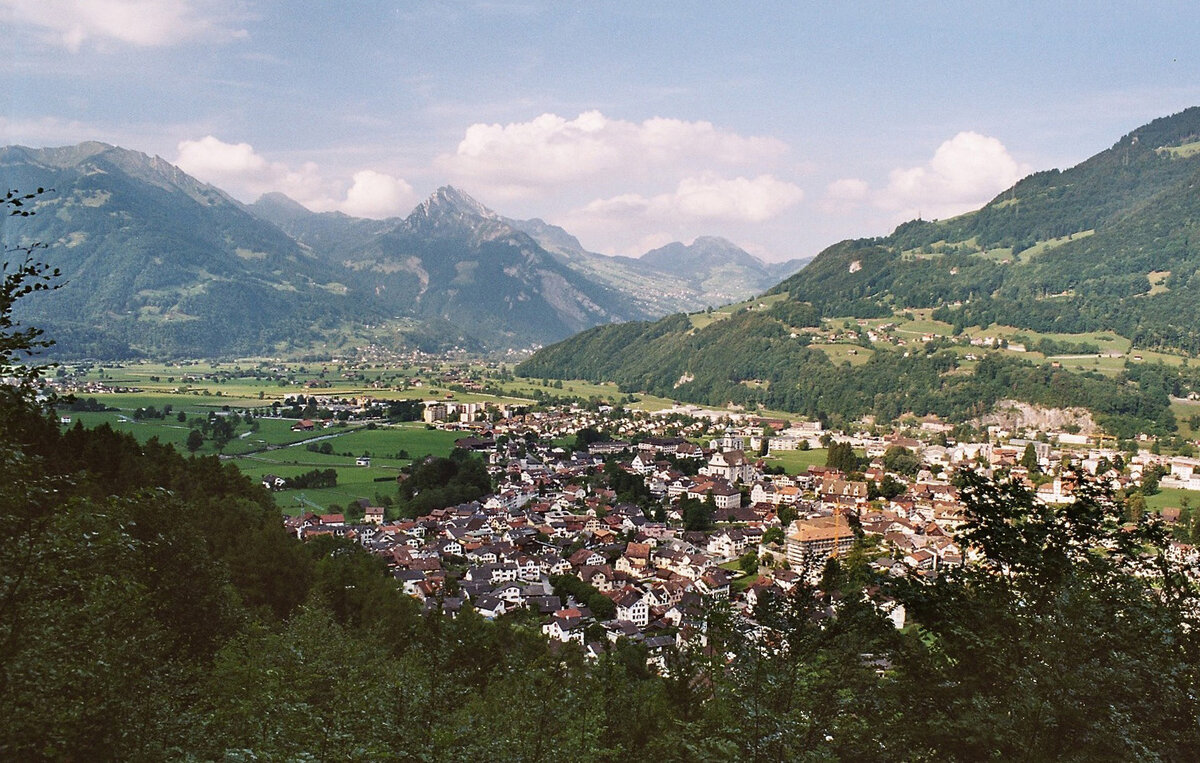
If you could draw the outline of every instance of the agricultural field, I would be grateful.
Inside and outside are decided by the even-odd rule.
[[[1193,416],[1200,417],[1200,401],[1193,401],[1173,398],[1170,408],[1175,417],[1179,430],[1179,434],[1188,439],[1194,439],[1200,436],[1200,426],[1192,427],[1190,420]],[[1200,424],[1199,417],[1196,424]]]
[[[276,502],[285,512],[338,509],[359,498],[374,499],[376,495],[395,495],[395,479],[401,468],[426,455],[448,455],[460,433],[428,429],[420,421],[386,425],[367,425],[351,422],[309,431],[292,431],[297,419],[272,417],[271,404],[290,394],[313,394],[349,397],[364,394],[383,399],[446,397],[444,392],[434,386],[402,390],[380,390],[360,380],[341,380],[327,388],[313,390],[273,380],[244,378],[222,379],[211,374],[243,372],[235,363],[185,368],[189,374],[206,373],[210,378],[188,379],[186,391],[180,389],[182,369],[161,364],[135,364],[127,367],[90,370],[85,378],[112,387],[137,388],[137,392],[80,393],[79,400],[90,399],[113,410],[99,411],[58,410],[62,426],[94,427],[106,424],[143,442],[156,438],[186,453],[189,434],[212,415],[222,416],[248,409],[256,413],[252,424],[238,422],[232,438],[220,449],[207,437],[195,452],[197,456],[221,456],[256,481],[267,473],[289,478],[314,469],[337,469],[337,487],[303,490],[287,490],[276,493]],[[499,402],[513,399],[455,393],[455,399],[476,398]],[[167,414],[160,418],[135,415],[138,409],[152,408]],[[359,456],[370,456],[370,466],[356,466]]]
[[[742,308],[759,309],[764,309],[787,298],[785,294],[775,294],[748,299],[742,302],[727,305],[712,310],[693,313],[688,316],[693,328],[700,330],[717,321],[727,319]]]

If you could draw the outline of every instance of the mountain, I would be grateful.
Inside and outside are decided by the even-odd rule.
[[[844,241],[831,246],[760,299],[712,320],[703,316],[672,316],[660,321],[594,329],[536,354],[517,371],[532,376],[573,376],[609,380],[673,398],[716,404],[732,402],[850,419],[868,413],[891,418],[908,411],[966,418],[1006,395],[1048,405],[1083,405],[1097,411],[1111,431],[1173,429],[1163,377],[1131,367],[1115,379],[1030,363],[1011,354],[993,353],[980,362],[966,361],[951,347],[895,348],[867,343],[861,354],[870,358],[852,367],[811,342],[813,328],[825,322],[826,333],[837,332],[829,318],[908,320],[906,311],[925,308],[946,325],[946,335],[1000,325],[1031,332],[1043,348],[1066,347],[1095,352],[1096,331],[1125,338],[1134,347],[1200,354],[1200,327],[1191,318],[1200,306],[1200,110],[1193,108],[1133,130],[1111,147],[1071,169],[1033,173],[980,209],[946,221],[911,221],[886,237]]]
[[[30,296],[18,317],[46,329],[62,347],[105,357],[119,357],[140,351],[153,354],[242,353],[270,348],[315,327],[380,314],[348,295],[340,270],[312,255],[279,229],[247,212],[242,205],[215,187],[201,183],[162,159],[100,143],[86,143],[71,147],[37,150],[20,147],[0,148],[0,176],[7,188],[49,188],[34,204],[35,215],[0,221],[0,237],[6,247],[46,244],[35,254],[64,273],[60,290]]]
[[[654,317],[676,309],[669,276],[648,271],[618,278],[595,276],[606,271],[604,262],[582,267],[544,249],[536,240],[456,188],[442,187],[405,218],[365,220],[338,213],[314,213],[281,194],[269,194],[247,206],[157,157],[93,141],[68,148],[34,149],[16,146],[0,149],[0,179],[9,189],[47,188],[33,203],[34,216],[0,220],[0,238],[7,248],[43,244],[37,255],[64,273],[61,289],[22,301],[18,317],[57,336],[59,354],[103,357],[255,354],[302,351],[375,342],[437,351],[454,347],[478,350],[520,347],[556,341],[597,323]],[[637,286],[639,295],[622,291]]]
[[[508,225],[504,220],[459,190],[443,186],[394,227],[354,251],[339,254],[340,262],[352,272],[356,280],[389,304],[406,306],[414,316],[441,319],[466,328],[490,346],[519,346],[556,340],[596,323],[625,320],[642,315],[625,295],[581,276],[540,247],[532,238]]]
[[[773,290],[814,305],[822,315],[890,315],[895,309],[940,308],[939,317],[958,327],[999,323],[1040,332],[1069,333],[1116,331],[1139,347],[1200,353],[1200,326],[1180,318],[1200,306],[1200,279],[1194,279],[1200,261],[1200,106],[1135,129],[1111,147],[1071,169],[1040,172],[1025,178],[978,211],[946,221],[915,221],[901,225],[890,237],[842,242],[821,253],[809,266]]]
[[[802,267],[802,261],[792,260],[772,266],[725,239],[717,237],[699,237],[690,245],[675,242],[646,253],[638,260],[643,264],[681,279],[693,288],[707,295],[707,305],[719,305],[743,300],[774,285],[782,275],[787,275]]]
[[[556,341],[596,324],[651,318],[746,297],[772,284],[769,267],[725,241],[714,247],[705,238],[683,251],[705,250],[691,268],[663,253],[646,260],[588,253],[568,232],[539,220],[517,221],[502,217],[454,187],[441,187],[407,216],[373,221],[335,213],[314,213],[282,194],[272,193],[247,206],[157,157],[97,142],[59,148],[33,149],[17,146],[0,149],[0,179],[9,189],[45,188],[31,217],[0,222],[0,238],[6,247],[43,243],[40,256],[65,274],[61,289],[23,301],[19,317],[56,335],[59,355],[106,357],[250,354],[325,351],[373,343],[430,350],[522,348]]]
[[[556,255],[578,272],[627,294],[649,315],[695,310],[740,301],[763,291],[800,268],[806,260],[793,260],[773,264],[762,261],[724,239],[709,237],[697,238],[691,246],[676,242],[646,253],[638,258],[604,255],[587,251],[575,237],[560,227],[549,224],[540,219],[516,220],[505,218],[506,222],[529,235],[548,251]]]

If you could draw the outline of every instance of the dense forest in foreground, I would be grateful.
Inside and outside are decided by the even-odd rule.
[[[1168,558],[1165,532],[1149,515],[1132,524],[1112,496],[1084,490],[1076,504],[1043,507],[1020,485],[962,478],[970,522],[962,537],[984,553],[979,564],[946,572],[935,582],[872,579],[860,548],[826,570],[821,585],[762,603],[747,621],[719,602],[692,613],[694,636],[670,657],[666,677],[651,673],[638,646],[620,644],[592,663],[576,647],[547,643],[534,621],[519,616],[488,623],[468,610],[455,619],[424,614],[398,588],[380,561],[347,542],[325,539],[303,544],[284,533],[270,494],[215,458],[187,458],[157,441],[142,445],[107,428],[61,430],[32,396],[33,369],[24,370],[26,384],[0,388],[0,451],[6,479],[0,494],[0,724],[0,756],[5,759],[456,760],[770,760],[1189,759],[1200,746],[1200,636],[1194,580]],[[46,274],[29,264],[9,271],[0,291],[0,373],[22,374],[17,362],[39,339],[8,321],[14,299]],[[875,606],[884,595],[904,604],[914,625],[897,632]]]

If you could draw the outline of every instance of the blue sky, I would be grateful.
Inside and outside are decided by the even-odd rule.
[[[369,216],[404,214],[439,185],[454,184],[506,216],[542,218],[564,226],[592,250],[633,255],[669,241],[719,234],[770,260],[807,256],[844,237],[882,234],[912,216],[944,217],[977,207],[1028,171],[1073,165],[1149,120],[1200,103],[1200,26],[1189,3],[798,3],[550,2],[266,3],[205,0],[0,0],[0,48],[9,64],[0,75],[0,142],[41,146],[100,140],[162,156],[247,202],[268,190],[280,190],[312,208]]]

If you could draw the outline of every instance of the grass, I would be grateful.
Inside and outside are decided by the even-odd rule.
[[[1193,439],[1200,435],[1200,428],[1192,428],[1187,421],[1192,415],[1200,415],[1200,401],[1194,401],[1173,399],[1169,409],[1174,414],[1178,427],[1180,435],[1188,439]]]
[[[431,455],[448,456],[461,433],[427,429],[423,423],[413,422],[370,428],[357,424],[293,433],[294,419],[257,418],[258,431],[251,431],[243,424],[221,453],[244,473],[256,480],[269,473],[290,477],[315,469],[335,468],[339,474],[337,487],[312,490],[284,490],[276,494],[277,504],[286,512],[339,508],[359,498],[375,499],[376,494],[395,495],[395,475],[411,461],[393,457],[405,450],[411,459]],[[177,420],[176,414],[183,412],[187,420],[207,415],[227,405],[234,409],[269,407],[268,389],[279,395],[277,383],[256,381],[236,385],[205,380],[208,395],[172,392],[183,372],[208,373],[211,367],[179,368],[156,364],[137,364],[129,368],[105,369],[103,381],[108,384],[143,388],[143,392],[85,395],[116,409],[103,412],[59,411],[59,415],[70,419],[69,427],[78,424],[89,428],[106,424],[143,442],[155,438],[184,452],[191,425]],[[388,391],[371,389],[361,381],[347,381],[332,388],[313,391],[322,395],[352,395],[357,392],[383,398]],[[436,386],[410,390],[390,390],[398,397],[443,397]],[[170,405],[171,413],[162,419],[133,419],[134,410],[152,406],[161,411]],[[331,445],[333,453],[311,452],[301,443],[318,437]],[[196,452],[200,456],[218,454],[210,440]],[[373,461],[370,467],[355,466],[356,457],[369,453]],[[497,401],[494,397],[456,393],[455,400],[475,397]],[[226,392],[236,387],[239,395],[212,394],[215,388]],[[288,387],[291,395],[302,391],[297,387]],[[259,398],[255,389],[264,389],[264,399]],[[91,375],[98,379],[101,373],[95,369]],[[159,376],[160,382],[150,380],[150,376]],[[176,382],[165,381],[174,375]]]
[[[1187,498],[1191,506],[1200,508],[1200,491],[1192,491],[1184,489],[1164,488],[1157,493],[1146,497],[1146,505],[1148,509],[1158,512],[1167,507],[1181,507],[1183,498]]]
[[[776,303],[787,299],[787,294],[775,294],[766,296],[752,298],[745,301],[728,305],[710,311],[704,311],[690,314],[689,318],[694,329],[700,330],[717,321],[726,319],[745,307],[752,310],[764,310]]]
[[[854,344],[829,344],[827,345],[810,345],[814,349],[821,350],[834,364],[848,363],[852,366],[859,366],[865,364],[874,354],[875,350],[867,348]]]
[[[1151,288],[1146,295],[1151,296],[1169,291],[1165,283],[1171,274],[1171,271],[1152,271],[1147,275]]]
[[[1054,362],[1059,362],[1064,369],[1075,371],[1095,371],[1108,376],[1116,376],[1124,370],[1126,358],[1099,357],[1089,356],[1080,358],[1053,358]]]
[[[783,451],[778,451],[765,459],[769,465],[780,465],[790,474],[798,474],[806,471],[810,465],[825,466],[829,449],[819,448],[819,449]]]
[[[1187,158],[1200,153],[1200,141],[1196,141],[1178,146],[1158,147],[1155,152],[1162,154],[1166,153],[1175,158]]]

